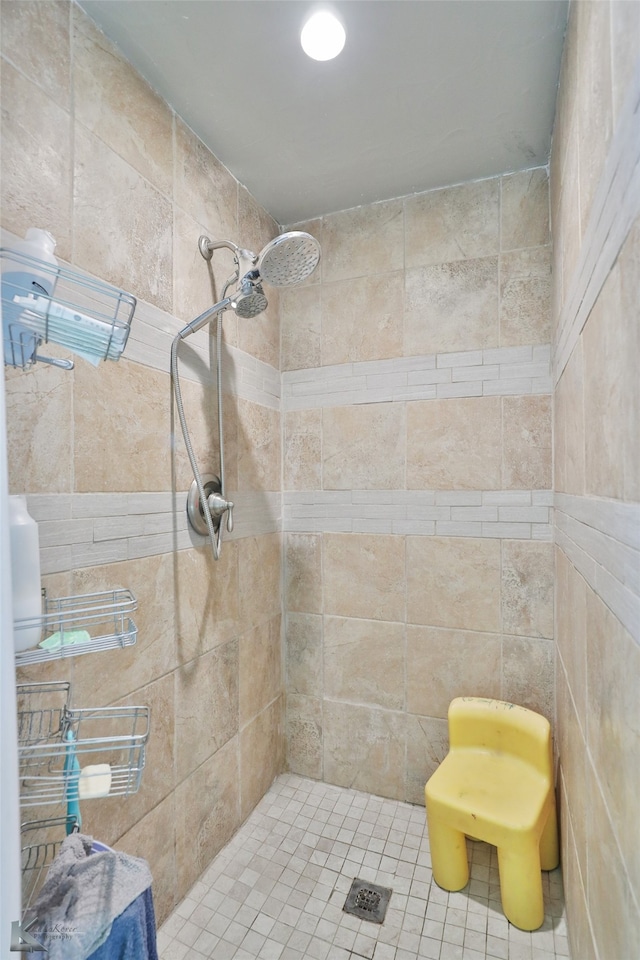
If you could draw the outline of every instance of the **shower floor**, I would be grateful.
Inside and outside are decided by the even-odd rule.
[[[424,808],[287,774],[279,777],[252,814],[162,926],[157,937],[161,960],[346,960],[365,957],[374,960],[548,960],[569,955],[560,869],[544,874],[545,922],[539,930],[529,934],[509,925],[501,911],[496,851],[483,843],[468,840],[472,874],[466,890],[450,894],[432,882]],[[342,910],[354,878],[393,889],[383,925],[359,919]]]

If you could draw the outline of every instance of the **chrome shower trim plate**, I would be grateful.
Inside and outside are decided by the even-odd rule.
[[[194,478],[191,484],[187,498],[187,515],[189,523],[195,532],[204,537],[208,536],[208,529],[201,503],[197,484]],[[217,475],[207,474],[202,477],[202,484],[207,498],[214,493],[221,493],[221,482]],[[217,531],[220,525],[221,518],[212,516],[213,528]]]

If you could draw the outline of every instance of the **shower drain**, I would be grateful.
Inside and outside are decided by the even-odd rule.
[[[387,908],[392,892],[391,888],[386,888],[358,879],[354,879],[342,911],[364,920],[382,924],[384,920]]]

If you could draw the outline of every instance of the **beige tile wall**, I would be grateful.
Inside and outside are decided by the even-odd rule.
[[[422,804],[425,781],[447,750],[446,713],[452,697],[473,694],[513,699],[553,717],[553,544],[477,536],[429,536],[333,531],[321,532],[286,533],[285,566],[289,765],[300,773]],[[335,365],[366,361],[366,376],[387,375],[384,361],[457,351],[541,346],[550,341],[550,252],[547,172],[538,169],[329,215],[305,226],[323,242],[321,269],[301,291],[282,291],[282,361],[284,370],[327,367],[327,377],[341,375]],[[349,490],[346,518],[357,491],[387,492],[390,515],[405,491],[457,492],[550,490],[552,483],[551,396],[475,396],[315,406],[285,412],[283,419],[284,490],[298,494]],[[492,517],[492,507],[462,507],[459,520],[480,521]],[[415,519],[433,521],[452,516],[436,502]],[[449,371],[433,365],[430,382],[449,379]],[[375,526],[375,513],[365,513],[366,523]],[[476,368],[465,367],[465,378],[473,378]]]
[[[91,566],[44,578],[53,596],[128,586],[138,598],[138,642],[134,647],[25,671],[31,680],[63,675],[72,681],[76,706],[143,702],[151,706],[152,730],[141,789],[134,797],[89,801],[83,808],[85,828],[109,844],[149,860],[153,873],[156,910],[161,922],[251,810],[283,765],[283,706],[281,666],[280,537],[276,534],[227,542],[215,566],[208,551],[193,549],[104,566]],[[228,238],[259,250],[279,228],[196,137],[151,90],[76,6],[64,1],[24,2],[2,2],[2,227],[21,237],[30,225],[48,229],[58,239],[56,254],[187,322],[205,309],[233,268],[231,255],[223,250],[209,269],[196,250],[199,234]],[[72,374],[40,365],[28,372],[7,370],[11,493],[92,493],[187,490],[191,477],[178,426],[173,417],[168,352],[164,372],[125,359],[93,368],[79,360]],[[228,490],[280,491],[280,423],[277,411],[228,396],[224,411]],[[226,341],[278,368],[280,315],[276,296],[268,312],[245,328],[225,320]],[[199,462],[213,468],[217,461],[212,387],[185,382],[184,397]]]
[[[637,613],[626,618],[627,630],[612,609],[617,597],[605,591],[607,576],[592,578],[589,562],[601,573],[607,556],[597,554],[585,565],[562,536],[556,549],[556,612],[557,742],[564,878],[572,956],[579,958],[635,957],[640,939],[640,841],[635,809],[640,786],[640,655]],[[598,265],[606,250],[598,248],[594,200],[606,184],[614,155],[621,166],[637,162],[638,127],[631,128],[624,106],[640,66],[640,5],[631,2],[582,2],[571,4],[551,158],[551,206],[554,247],[554,325],[559,342],[572,319],[566,307],[584,263]],[[640,288],[640,228],[636,217],[608,274],[605,269],[598,296],[583,327],[574,333],[570,355],[555,389],[555,490],[571,495],[586,525],[597,525],[598,498],[606,498],[610,512],[620,502],[637,515],[640,437],[640,408],[637,372]],[[629,588],[637,595],[640,561],[637,551],[625,549]],[[618,190],[607,197],[604,211],[633,210],[633,201]],[[604,529],[612,558],[620,556],[613,529]]]

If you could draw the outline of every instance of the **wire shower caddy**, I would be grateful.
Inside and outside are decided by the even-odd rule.
[[[14,620],[14,629],[18,632],[38,627],[42,634],[60,633],[60,645],[53,649],[35,648],[17,652],[15,658],[17,667],[134,645],[137,638],[137,628],[129,615],[137,609],[137,600],[128,589],[115,589],[93,593],[50,599],[44,593],[43,614],[39,617]],[[81,643],[65,644],[65,635],[78,630],[86,631],[88,638]]]
[[[80,764],[108,764],[110,771],[109,796],[127,796],[138,791],[145,763],[145,750],[149,734],[150,707],[146,706],[126,706],[78,709],[70,707],[71,687],[69,681],[56,681],[49,683],[26,683],[17,685],[18,707],[18,750],[21,805],[25,807],[64,802],[72,795],[78,796],[78,785],[81,780]],[[67,764],[71,753],[77,759],[78,765],[75,770]]]
[[[60,265],[55,266],[10,248],[2,247],[0,253],[2,264],[2,303],[5,364],[27,369],[39,361],[69,370],[74,368],[73,360],[41,356],[37,351],[43,342],[54,343],[82,354],[90,354],[92,362],[102,359],[118,360],[125,348],[137,302],[135,297],[113,286]],[[44,276],[51,289],[49,294],[41,284],[32,284],[33,292],[29,292],[19,278],[26,274]]]

